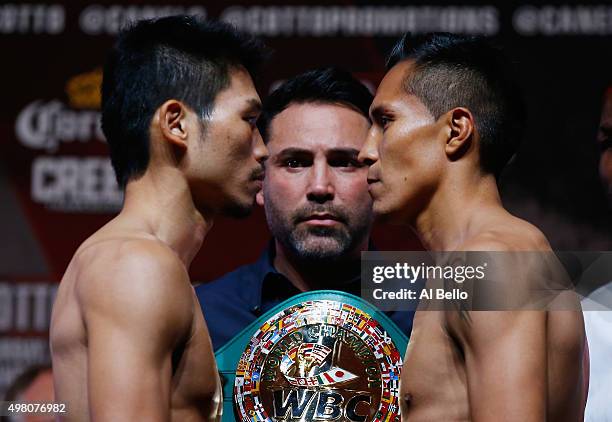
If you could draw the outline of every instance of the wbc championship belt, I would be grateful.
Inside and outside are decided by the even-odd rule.
[[[223,421],[249,422],[254,421],[296,421],[399,422],[399,378],[402,365],[402,356],[409,340],[385,314],[360,298],[347,293],[335,291],[314,291],[295,296],[272,309],[242,331],[216,353],[217,364],[224,381],[224,398]]]

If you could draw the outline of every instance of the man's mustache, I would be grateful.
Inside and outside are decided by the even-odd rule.
[[[314,216],[324,214],[329,216],[329,218],[336,220],[343,223],[347,223],[348,217],[345,212],[332,205],[317,206],[309,205],[296,211],[293,218],[294,223],[299,223],[310,219]]]
[[[263,166],[255,168],[251,173],[250,178],[252,180],[263,180],[265,175],[265,171]]]

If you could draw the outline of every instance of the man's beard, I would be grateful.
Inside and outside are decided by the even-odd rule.
[[[283,217],[270,200],[266,199],[265,203],[268,225],[273,236],[278,240],[285,250],[301,261],[323,264],[327,262],[333,262],[344,259],[366,238],[369,232],[371,221],[371,215],[361,216],[350,216],[343,210],[333,206],[324,204],[308,205],[297,210],[291,216]],[[313,226],[301,223],[314,213],[328,213],[334,216],[340,223],[334,226]],[[351,224],[353,218],[357,225]]]
[[[295,256],[305,261],[334,261],[346,255],[353,248],[353,243],[350,235],[345,227],[305,227],[296,227],[288,232],[283,232],[280,237],[274,236],[279,240],[281,244]]]

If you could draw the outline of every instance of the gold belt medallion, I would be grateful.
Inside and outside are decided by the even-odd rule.
[[[243,422],[258,421],[343,421],[358,422],[385,421],[399,422],[399,379],[402,363],[401,356],[390,336],[372,316],[352,305],[332,300],[312,300],[293,305],[271,317],[255,332],[238,363],[234,387],[234,393],[237,415]]]

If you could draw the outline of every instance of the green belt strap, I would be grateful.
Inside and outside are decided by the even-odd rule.
[[[219,371],[223,378],[223,422],[240,421],[234,411],[234,386],[236,375],[236,367],[242,355],[254,334],[268,320],[279,312],[291,306],[304,302],[316,300],[329,300],[343,303],[359,309],[368,314],[379,323],[389,336],[402,357],[408,343],[408,338],[391,319],[371,304],[356,296],[344,292],[326,290],[308,292],[297,295],[276,306],[249,325],[216,352],[216,360]]]

